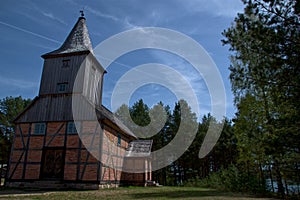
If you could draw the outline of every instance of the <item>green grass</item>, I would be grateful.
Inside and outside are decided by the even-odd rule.
[[[52,200],[61,199],[77,199],[94,200],[99,199],[120,200],[135,199],[139,200],[148,199],[170,199],[174,200],[181,199],[195,199],[210,200],[223,199],[228,200],[232,199],[253,200],[258,199],[263,200],[263,198],[257,198],[253,196],[238,194],[234,193],[222,192],[210,189],[191,187],[127,187],[122,187],[115,189],[105,189],[90,191],[28,191],[24,191],[9,189],[4,189],[0,190],[0,199],[23,199],[21,200],[34,199]]]

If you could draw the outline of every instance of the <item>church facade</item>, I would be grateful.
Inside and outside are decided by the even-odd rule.
[[[147,142],[148,157],[128,158],[132,164],[131,168],[138,167],[141,173],[122,173],[126,157],[123,156],[131,142],[139,143],[138,138],[106,108],[102,104],[102,97],[103,77],[106,72],[94,55],[84,16],[81,16],[60,48],[47,54],[42,55],[44,62],[39,94],[33,101],[15,120],[15,132],[5,186],[12,187],[43,187],[90,188],[97,189],[105,186],[125,184],[130,185],[144,185],[151,180],[151,166],[150,155],[152,142]],[[91,120],[89,116],[81,116],[80,122],[74,119],[72,111],[72,100],[75,96],[92,105],[97,117],[97,123]],[[79,78],[81,84],[75,87],[76,77]],[[111,146],[118,146],[117,150]]]

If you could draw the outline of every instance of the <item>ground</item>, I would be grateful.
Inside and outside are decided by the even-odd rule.
[[[24,200],[31,199],[41,199],[45,200],[64,199],[83,199],[90,200],[101,199],[120,200],[135,199],[139,200],[148,199],[170,199],[174,200],[179,199],[192,199],[211,200],[222,199],[247,200],[266,200],[269,198],[260,198],[248,195],[216,191],[216,190],[200,188],[192,187],[127,187],[120,187],[122,188],[105,189],[94,191],[32,191],[28,190],[26,191],[11,189],[0,189],[0,199],[20,199]]]

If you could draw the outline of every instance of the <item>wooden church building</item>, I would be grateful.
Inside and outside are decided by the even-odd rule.
[[[84,188],[97,189],[101,187],[115,185],[144,185],[151,180],[151,163],[150,158],[152,141],[141,141],[107,109],[102,104],[102,95],[103,77],[106,72],[94,55],[86,24],[86,20],[82,13],[78,20],[61,47],[54,51],[43,55],[44,63],[39,93],[33,101],[15,120],[15,132],[5,186],[12,187],[39,187],[72,188]],[[97,123],[93,123],[88,117],[82,118],[80,122],[74,122],[72,110],[72,98],[76,95],[92,105],[97,117]],[[82,84],[74,88],[75,80],[81,66],[83,66],[80,76]],[[134,151],[135,146],[142,149],[142,156],[134,156],[128,151]],[[124,168],[137,169],[140,173],[123,172]],[[126,156],[119,156],[125,152]]]

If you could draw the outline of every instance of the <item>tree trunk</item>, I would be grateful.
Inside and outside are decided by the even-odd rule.
[[[165,185],[167,184],[167,175],[166,170],[167,170],[165,166],[162,170],[163,177],[162,178],[162,184]]]
[[[174,162],[174,169],[173,173],[174,183],[173,183],[175,187],[177,184],[177,173],[178,169],[177,171],[178,164],[177,166],[176,162]]]
[[[287,197],[289,195],[288,186],[286,179],[286,178],[285,176],[284,180],[286,192]]]
[[[265,189],[265,180],[264,173],[262,168],[262,164],[260,163],[259,163],[260,177],[260,186],[264,186]]]
[[[275,158],[274,164],[275,172],[276,180],[278,187],[278,195],[282,198],[284,198],[285,195],[284,188],[282,181],[282,178],[279,165],[278,161]]]
[[[273,194],[275,192],[274,187],[274,185],[272,175],[271,167],[270,164],[268,168],[269,172],[270,178],[272,189]]]
[[[296,168],[295,166],[296,170],[297,184],[298,195],[299,193],[300,195],[300,186],[299,188],[300,184],[300,176],[298,163],[296,161]]]

